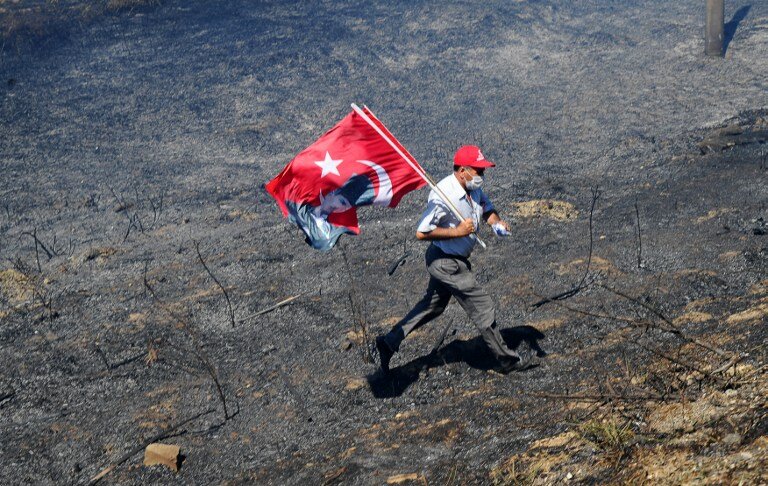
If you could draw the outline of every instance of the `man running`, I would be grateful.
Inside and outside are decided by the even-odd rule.
[[[457,218],[442,198],[433,190],[429,195],[427,207],[420,220],[416,233],[417,239],[431,241],[426,253],[426,263],[430,278],[425,295],[406,316],[385,335],[375,338],[382,370],[388,373],[390,360],[408,334],[442,314],[453,295],[467,313],[499,363],[496,370],[503,373],[525,369],[535,364],[532,358],[524,360],[514,351],[508,348],[499,332],[495,318],[495,308],[491,298],[476,281],[471,264],[468,259],[477,241],[475,231],[481,220],[503,232],[509,232],[509,225],[502,220],[481,188],[485,169],[496,165],[485,159],[477,145],[462,146],[455,154],[453,173],[440,181],[437,185],[463,216],[463,220]]]

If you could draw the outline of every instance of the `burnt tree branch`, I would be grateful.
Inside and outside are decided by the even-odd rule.
[[[642,256],[642,242],[639,210],[637,198],[636,199],[634,205],[636,217],[637,225],[637,244],[638,242],[637,251],[637,269],[643,269]]]
[[[229,312],[230,323],[234,329],[235,326],[235,316],[234,312],[228,292],[225,288],[215,276],[207,265],[200,251],[199,242],[193,239],[193,243],[199,260],[203,267],[218,286],[222,292],[226,300]]]
[[[690,337],[669,321],[665,322],[669,325],[664,325],[654,321],[635,318],[627,318],[588,311],[567,305],[560,302],[555,302],[556,305],[572,312],[591,317],[627,323],[632,326],[643,329],[654,329],[663,331],[674,335],[684,341],[701,347],[724,357],[727,353],[719,348],[712,346],[696,338]]]
[[[707,376],[716,380],[721,381],[718,377],[714,376],[717,372],[717,371],[710,373],[704,370],[698,366],[690,362],[679,357],[674,357],[653,347],[644,345],[637,340],[632,341],[641,348],[657,356],[670,362],[691,370],[699,373],[704,376]]]
[[[33,232],[26,231],[22,233],[22,235],[29,236],[34,239],[35,247],[35,253],[38,272],[42,274],[42,269],[41,267],[38,248],[40,248],[47,254],[48,260],[52,259],[54,255],[43,243],[37,236],[37,227],[34,227]]]
[[[605,393],[587,394],[566,394],[544,393],[535,393],[521,392],[524,394],[532,397],[541,398],[558,399],[570,401],[585,402],[602,402],[621,401],[625,402],[638,401],[659,401],[663,402],[671,400],[681,400],[679,396],[664,395],[658,394],[629,395]]]
[[[195,330],[190,326],[186,320],[173,311],[171,307],[160,298],[150,284],[147,278],[147,270],[148,264],[145,263],[143,282],[153,300],[177,323],[179,327],[185,331],[190,338],[195,348],[195,352],[196,356],[211,379],[214,385],[223,407],[225,422],[235,416],[237,412],[231,415],[228,410],[227,401],[216,368],[203,348],[199,338]]]
[[[679,336],[682,339],[698,345],[722,357],[728,356],[729,353],[717,347],[695,338],[688,336],[676,325],[660,311],[656,308],[638,299],[618,290],[603,284],[598,284],[598,286],[608,291],[639,305],[652,313],[662,320],[668,327],[661,327],[657,326],[658,328]]]
[[[251,315],[244,318],[238,320],[238,322],[242,323],[270,312],[288,304],[297,299],[309,293],[308,291],[307,291],[285,299],[273,305]]]
[[[547,297],[533,304],[531,307],[534,310],[544,305],[549,302],[564,300],[573,296],[589,286],[592,282],[587,282],[590,270],[593,252],[593,244],[594,240],[593,233],[593,214],[597,201],[601,195],[601,192],[597,186],[591,189],[592,197],[589,218],[589,244],[588,257],[585,271],[580,281],[570,289],[553,296]]]
[[[362,307],[361,300],[356,290],[357,289],[348,259],[345,246],[340,246],[341,252],[350,283],[347,294],[353,317],[356,328],[359,327],[363,336],[363,341],[366,345],[362,347],[363,360],[367,363],[372,363],[375,361],[370,348],[367,343],[369,343],[368,332]]]

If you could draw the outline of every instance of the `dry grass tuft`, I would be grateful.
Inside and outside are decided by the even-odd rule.
[[[535,200],[513,203],[514,211],[514,217],[523,218],[531,218],[540,217],[553,219],[557,221],[571,221],[576,219],[579,213],[571,203],[555,200]]]
[[[158,360],[159,354],[158,349],[150,345],[148,348],[146,357],[145,358],[145,363],[147,366],[151,366],[153,364]]]
[[[12,306],[20,305],[32,301],[34,297],[34,285],[32,281],[29,277],[14,269],[7,269],[0,271],[0,295],[7,299]]]
[[[726,323],[731,325],[735,324],[739,324],[747,322],[764,322],[764,320],[768,315],[768,303],[762,303],[755,306],[729,316],[726,320]]]
[[[503,466],[492,470],[490,475],[493,486],[524,486],[533,485],[539,476],[541,470],[536,463],[527,467],[519,467],[517,461],[513,460]]]
[[[635,436],[628,423],[624,425],[619,425],[614,419],[602,421],[594,420],[586,422],[579,427],[579,432],[584,439],[592,443],[600,449],[608,451],[610,450],[621,451],[628,448]]]

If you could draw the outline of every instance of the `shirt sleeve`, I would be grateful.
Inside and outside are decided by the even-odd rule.
[[[481,189],[479,189],[480,197],[479,202],[482,207],[482,213],[485,214],[496,209],[490,200]]]
[[[426,233],[430,232],[436,228],[447,214],[447,211],[444,205],[435,200],[430,200],[425,211],[422,215],[416,230],[422,233]]]

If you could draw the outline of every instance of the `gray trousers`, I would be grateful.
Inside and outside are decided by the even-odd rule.
[[[483,339],[497,359],[503,363],[513,359],[519,359],[519,355],[507,347],[496,325],[494,304],[491,298],[477,283],[469,261],[465,258],[448,255],[434,245],[430,245],[426,253],[426,263],[430,278],[425,295],[403,319],[394,326],[384,338],[386,342],[393,351],[398,351],[401,343],[408,334],[442,314],[453,295],[481,333]]]

